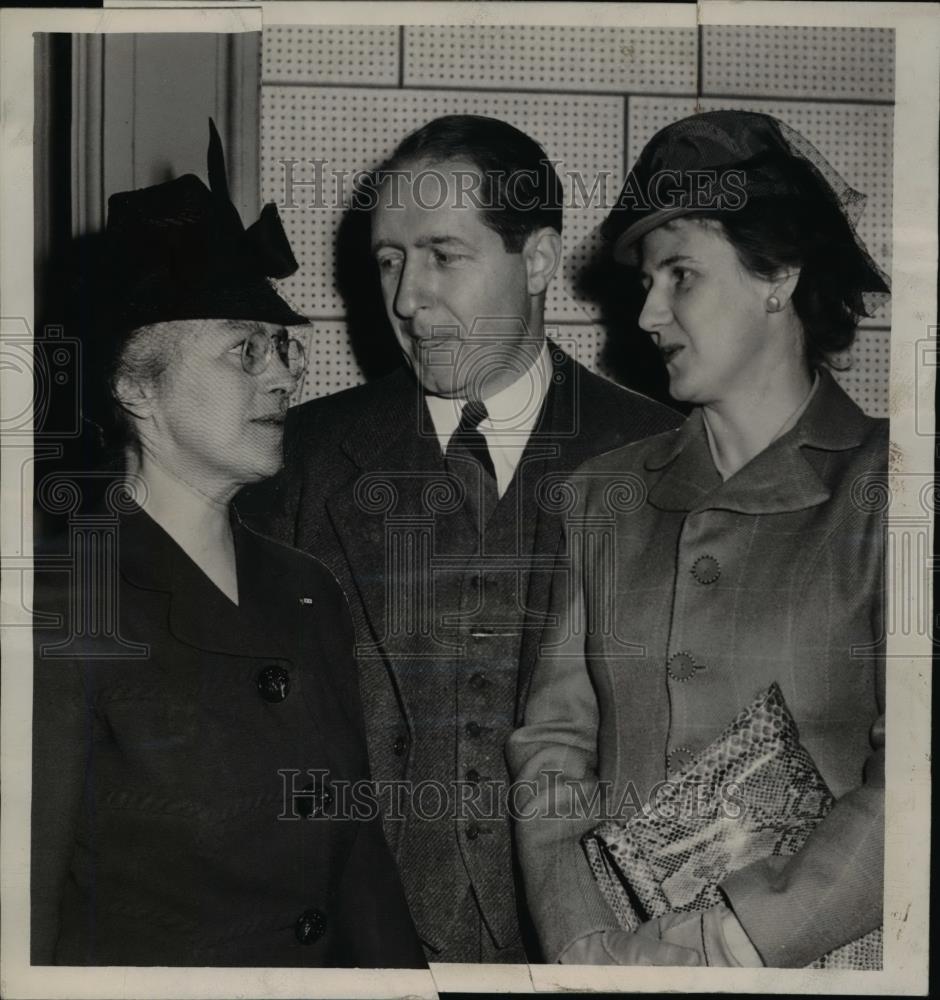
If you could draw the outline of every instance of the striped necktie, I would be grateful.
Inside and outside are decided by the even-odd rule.
[[[496,477],[494,464],[484,435],[479,429],[479,424],[488,417],[488,412],[484,403],[476,401],[469,401],[464,404],[458,426],[448,444],[446,457],[451,458],[458,448],[472,456],[495,482]]]
[[[445,466],[464,483],[468,505],[467,510],[475,519],[482,518],[482,524],[486,524],[499,499],[494,463],[484,436],[479,429],[479,423],[489,415],[483,402],[468,401],[463,408],[458,426],[448,444],[445,455]]]

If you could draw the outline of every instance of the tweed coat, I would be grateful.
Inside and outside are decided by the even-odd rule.
[[[881,924],[883,856],[883,660],[878,654],[882,633],[883,523],[860,499],[866,476],[885,468],[888,424],[865,416],[826,372],[816,393],[795,426],[724,483],[711,462],[701,411],[695,411],[681,428],[590,461],[571,478],[580,501],[569,522],[569,548],[560,563],[552,600],[559,626],[546,634],[521,728],[511,736],[507,752],[515,779],[537,783],[519,813],[542,817],[518,820],[516,833],[529,903],[548,961],[555,960],[578,936],[617,925],[594,882],[579,839],[599,821],[589,810],[569,819],[577,785],[582,803],[610,782],[609,810],[646,802],[655,786],[709,743],[755,695],[777,680],[808,749],[838,802],[797,856],[765,860],[734,873],[721,888],[767,966],[800,966]],[[546,816],[547,772],[559,771],[556,817]],[[608,542],[613,560],[607,573],[599,556]]]
[[[307,403],[289,412],[284,470],[276,491],[275,483],[237,498],[238,507],[254,526],[319,557],[335,572],[350,600],[361,653],[359,663],[372,772],[377,781],[419,783],[427,777],[415,770],[416,744],[437,721],[415,713],[416,698],[409,686],[407,664],[426,652],[426,636],[392,637],[389,622],[390,581],[386,579],[386,531],[393,517],[421,508],[422,490],[444,471],[441,452],[421,389],[409,371],[403,369],[381,380]],[[673,410],[596,376],[551,344],[554,377],[534,434],[521,461],[531,482],[563,477],[588,457],[675,426],[682,420]],[[562,535],[562,521],[550,507],[524,501],[520,516],[535,520],[531,560],[542,568],[531,571],[518,614],[523,631],[515,699],[517,721],[538,646],[538,633],[547,608],[554,557]],[[485,898],[501,896],[496,924],[516,922],[512,865],[501,860],[510,856],[508,822],[503,823],[502,843],[487,840],[488,869],[473,873],[474,890]],[[427,920],[417,922],[422,939],[432,943],[447,931],[450,908],[436,912],[422,904]],[[373,509],[365,485],[392,482],[395,506],[384,513]],[[389,842],[398,858],[408,815],[385,823]],[[434,888],[434,871],[419,873],[429,889]],[[406,882],[421,881],[412,873],[403,873]],[[479,718],[484,728],[497,722]],[[505,781],[505,762],[498,764]]]
[[[150,517],[138,509],[121,516],[117,531],[117,635],[89,634],[79,609],[108,592],[101,576],[91,595],[60,572],[37,573],[32,836],[32,958],[33,964],[420,967],[425,964],[378,818],[343,818],[342,787],[369,777],[348,607],[335,579],[319,562],[237,525],[235,534],[240,605],[228,601]]]

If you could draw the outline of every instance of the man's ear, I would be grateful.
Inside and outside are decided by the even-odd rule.
[[[140,380],[127,375],[118,375],[111,384],[114,396],[119,404],[129,415],[138,419],[146,419],[151,415],[154,396],[154,386],[149,380]]]
[[[560,265],[562,248],[561,235],[552,227],[544,227],[527,236],[523,250],[527,271],[527,290],[530,295],[538,295],[544,293]]]

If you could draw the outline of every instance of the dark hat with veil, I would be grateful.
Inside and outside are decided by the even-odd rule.
[[[886,274],[877,266],[855,229],[866,197],[853,189],[811,144],[795,130],[770,115],[747,111],[721,110],[695,114],[664,127],[647,143],[626,179],[617,203],[603,225],[602,235],[613,244],[615,258],[622,263],[635,263],[638,242],[649,232],[672,219],[737,211],[766,199],[795,199],[821,210],[835,208],[846,230],[839,244],[851,259],[846,262],[862,292],[885,293],[890,288]]]

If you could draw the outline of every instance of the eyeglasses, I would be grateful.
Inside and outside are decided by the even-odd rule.
[[[299,378],[306,370],[306,357],[304,347],[300,341],[292,337],[284,330],[273,332],[262,330],[255,330],[242,343],[241,362],[244,372],[253,375],[259,375],[268,369],[275,351],[280,360],[293,378]]]

